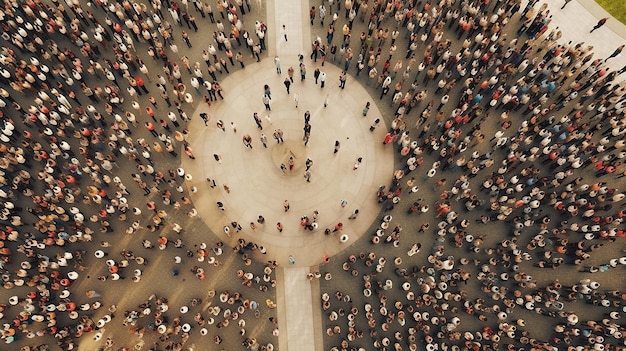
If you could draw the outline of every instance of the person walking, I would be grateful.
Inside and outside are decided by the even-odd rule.
[[[270,99],[271,101],[271,91],[269,85],[265,84],[264,87],[264,94],[268,96]]]
[[[258,129],[263,130],[262,123],[262,121],[258,115],[255,111],[253,117],[258,128]]]
[[[306,68],[304,64],[305,63],[300,63],[300,71],[301,81],[304,81],[306,77]]]
[[[564,9],[567,4],[573,0],[565,0],[564,4],[562,5],[561,9]]]
[[[288,69],[287,74],[288,72],[288,77],[291,83],[294,83],[293,74],[294,76],[294,71],[295,71],[293,67],[291,65]]]
[[[283,204],[284,209],[284,213],[285,212],[289,211],[290,207],[290,204],[288,200],[285,200]]]
[[[356,171],[360,166],[362,162],[362,157],[358,157],[354,165],[353,166],[353,171]]]
[[[242,139],[244,145],[249,148],[251,149],[253,148],[251,144],[252,140],[252,138],[249,134],[245,134]]]
[[[241,52],[237,52],[237,54],[235,56],[236,61],[240,64],[242,69],[246,68],[245,67],[244,60],[243,56]]]
[[[600,19],[597,23],[592,29],[589,33],[591,33],[597,29],[598,29],[604,25],[607,22],[608,18],[609,17],[605,17],[605,18]]]
[[[348,217],[348,219],[356,219],[359,213],[359,209],[355,209],[351,215],[351,216]]]
[[[287,92],[287,94],[290,94],[290,90],[291,82],[289,78],[290,77],[286,77],[283,83],[285,85]]]
[[[206,113],[201,113],[199,114],[203,121],[205,126],[207,126],[208,120],[208,114]]]
[[[614,52],[608,57],[603,61],[606,62],[610,59],[616,57],[618,57],[624,49],[625,45],[621,45],[617,48],[616,48]]]
[[[334,149],[333,154],[335,154],[339,151],[340,147],[340,142],[337,140],[336,140],[334,145]]]
[[[325,84],[326,77],[326,73],[322,71],[321,73],[320,71],[320,78],[319,76],[320,84],[321,88],[324,88]]]
[[[312,6],[310,10],[309,9],[310,21],[311,25],[315,24],[314,23],[315,18],[316,14],[316,10],[315,6]]]
[[[270,99],[268,95],[264,94],[262,99],[263,103],[264,104],[267,111],[271,111],[270,103]]]

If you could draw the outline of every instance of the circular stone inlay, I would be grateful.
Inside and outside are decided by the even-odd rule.
[[[276,259],[280,264],[289,265],[288,256],[293,255],[296,266],[309,266],[319,264],[327,254],[332,256],[348,246],[366,232],[381,211],[374,195],[379,185],[386,183],[393,170],[393,145],[382,145],[386,127],[382,121],[372,133],[369,126],[381,114],[373,103],[366,117],[361,114],[366,101],[374,101],[358,83],[348,78],[345,90],[332,83],[341,73],[335,66],[322,67],[328,76],[327,83],[323,89],[311,79],[304,82],[295,79],[288,96],[282,83],[286,75],[276,75],[272,60],[267,59],[231,75],[222,82],[225,100],[214,102],[210,108],[203,103],[197,108],[189,125],[190,135],[188,140],[194,152],[195,160],[184,158],[182,167],[193,176],[186,184],[198,188],[191,196],[200,216],[221,239],[233,245],[239,237],[266,247],[267,255],[264,259]],[[308,110],[311,114],[311,132],[308,146],[304,146],[304,113]],[[314,211],[318,211],[317,229],[309,230],[300,225],[303,215],[312,220]],[[266,111],[262,100],[265,83],[272,89],[271,111]],[[222,229],[236,221],[243,228],[239,233],[231,226],[229,238]],[[305,180],[306,158],[312,158],[310,183]],[[338,222],[344,223],[342,231],[324,235],[325,228],[333,229]],[[272,134],[279,129],[283,132],[283,142],[277,143]],[[253,148],[247,148],[243,142],[244,135],[251,135]],[[263,129],[259,129],[253,117],[254,111],[259,114]],[[199,113],[207,113],[210,117],[208,125],[204,125]],[[360,213],[356,219],[347,219],[357,207]],[[260,140],[262,132],[267,138],[267,148],[263,147]],[[282,62],[285,69],[291,65],[297,68],[297,62]],[[341,143],[338,153],[333,153],[336,139]],[[291,155],[294,159],[293,169],[289,170],[288,160]],[[363,160],[357,170],[352,169],[360,156]],[[216,122],[222,120],[226,130],[218,129]],[[216,205],[217,201],[223,202],[225,210],[221,211]],[[260,214],[266,219],[262,225],[256,221]],[[291,207],[285,212],[283,205],[286,199]],[[281,233],[277,229],[278,221],[285,227]],[[221,155],[221,162],[215,161],[214,154]],[[342,243],[341,234],[347,234],[347,241]],[[283,172],[280,166],[284,162],[288,169]],[[215,188],[207,178],[216,182]],[[295,96],[299,102],[296,109]]]

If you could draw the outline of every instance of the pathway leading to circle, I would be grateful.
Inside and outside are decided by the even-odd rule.
[[[309,30],[307,24],[308,9],[303,3],[284,0],[276,0],[268,4],[268,37],[270,57],[232,74],[221,83],[225,99],[209,107],[202,102],[194,113],[189,127],[193,132],[188,140],[195,154],[196,160],[183,159],[183,168],[193,178],[186,183],[197,190],[191,197],[199,215],[222,240],[232,244],[239,238],[263,246],[267,251],[266,260],[275,260],[284,268],[277,271],[277,296],[280,349],[316,350],[321,348],[321,336],[314,333],[317,317],[312,304],[314,292],[306,274],[313,267],[345,249],[369,228],[380,212],[375,195],[379,186],[387,182],[393,171],[393,146],[381,144],[387,129],[382,119],[375,131],[370,131],[370,126],[380,113],[364,88],[349,77],[345,89],[339,88],[340,69],[333,65],[311,64],[310,60],[305,60],[307,73],[304,81],[300,81],[298,53],[307,54]],[[303,141],[304,111],[310,111],[311,136],[306,146]],[[315,211],[319,212],[316,229],[309,230],[300,225],[303,215],[312,220]],[[328,75],[324,87],[314,82],[313,71],[317,66]],[[295,69],[294,79],[288,95],[283,82],[290,66]],[[271,111],[266,111],[263,103],[264,85],[269,85],[271,92]],[[323,231],[341,222],[344,229],[326,236]],[[313,161],[310,171],[310,183],[305,180],[307,157]],[[283,133],[283,142],[277,143],[272,136],[279,128]],[[277,73],[273,56],[279,56],[282,73]],[[252,148],[247,148],[242,141],[245,135],[250,135]],[[373,103],[366,117],[362,112],[367,100]],[[210,119],[205,127],[199,113],[207,113]],[[257,111],[262,129],[256,124],[253,115]],[[356,209],[360,210],[356,219],[347,219]],[[267,139],[267,147],[263,146],[260,139],[263,133]],[[339,152],[333,154],[335,141],[340,143]],[[357,170],[353,169],[358,157],[363,159]],[[239,223],[242,229],[238,233],[231,222]],[[217,127],[217,120],[223,121],[224,130]],[[265,218],[265,223],[257,223],[259,214]],[[276,228],[279,221],[285,229],[281,232]],[[284,201],[289,201],[289,210],[285,212]],[[289,158],[293,158],[293,168],[289,169]],[[223,211],[217,207],[218,200],[224,207]],[[223,227],[230,227],[227,236]],[[281,163],[288,167],[284,172]]]

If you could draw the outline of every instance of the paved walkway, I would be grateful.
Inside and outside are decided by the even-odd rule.
[[[560,9],[564,2],[562,0],[548,1],[549,10],[552,15],[549,32],[552,28],[558,28],[562,33],[561,42],[566,43],[570,40],[573,44],[584,42],[585,47],[589,45],[593,46],[594,58],[605,58],[611,55],[618,46],[626,43],[626,26],[613,18],[593,0],[575,0],[570,2],[564,9]],[[607,64],[612,70],[618,70],[626,65],[626,51],[623,54],[608,61]],[[598,21],[600,19],[606,17],[611,17],[605,25],[592,33],[588,33]],[[619,77],[623,80],[626,77],[623,75]]]
[[[282,332],[279,336],[279,350],[319,351],[323,346],[323,338],[316,331],[315,316],[320,317],[319,308],[314,309],[312,304],[314,300],[311,282],[305,277],[310,268],[285,265],[277,270],[277,295],[279,328]],[[297,70],[298,64],[297,56],[305,51],[304,45],[310,36],[309,26],[306,25],[306,5],[303,1],[280,0],[274,0],[274,18],[268,10],[268,22],[274,29],[274,45],[269,51],[269,57],[276,56],[283,61],[286,67],[292,66]],[[319,283],[314,295],[319,296]],[[271,22],[273,17],[275,21],[272,26]]]
[[[312,283],[306,278],[306,274],[310,271],[308,267],[289,267],[277,271],[277,278],[279,285],[277,288],[277,296],[279,329],[281,332],[279,336],[279,350],[291,350],[308,351],[321,350],[323,345],[323,340],[319,331],[319,323],[315,323],[315,318],[314,314],[320,309],[317,306],[313,307],[313,302],[316,297],[320,296],[319,289],[319,284],[317,284],[314,295],[312,295]]]

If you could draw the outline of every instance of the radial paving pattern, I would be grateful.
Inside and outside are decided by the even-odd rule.
[[[381,115],[375,108],[364,117],[362,112],[367,94],[361,86],[351,86],[349,90],[340,89],[337,83],[327,81],[324,89],[315,84],[312,74],[302,83],[297,76],[288,96],[282,82],[286,74],[278,75],[271,59],[246,67],[247,76],[240,71],[221,83],[227,93],[226,101],[214,109],[203,105],[198,108],[191,123],[192,137],[189,141],[197,158],[194,162],[184,162],[184,169],[194,177],[188,185],[198,187],[193,200],[202,217],[214,232],[223,234],[223,227],[234,221],[242,225],[243,230],[234,237],[243,237],[266,247],[270,256],[285,264],[290,254],[296,258],[296,265],[310,266],[319,263],[325,255],[334,255],[367,230],[379,211],[374,195],[378,186],[386,182],[393,169],[392,147],[381,143],[386,129],[382,123],[371,133],[369,128],[373,120]],[[324,235],[324,228],[334,228],[339,221],[345,224],[343,234],[348,234],[349,242],[340,244],[340,235]],[[312,231],[300,226],[301,216],[312,218],[315,210],[319,211],[318,229]],[[308,110],[311,114],[311,136],[307,147],[303,141],[304,113]],[[271,111],[265,111],[262,99],[265,84],[270,85],[272,93]],[[313,159],[310,184],[304,178],[306,158]],[[284,132],[283,143],[277,143],[272,135],[277,128]],[[281,163],[288,165],[290,155],[294,158],[293,170],[281,171]],[[241,138],[246,134],[252,137],[252,149],[245,147]],[[339,73],[335,66],[325,66],[329,77],[336,77]],[[253,116],[257,111],[262,121],[262,131],[256,126]],[[209,113],[210,119],[206,128],[198,114]],[[262,132],[268,137],[267,149],[260,143]],[[352,170],[359,156],[364,159],[358,170]],[[347,219],[357,207],[360,215],[354,220]],[[283,72],[291,65],[297,67],[298,61],[282,64]],[[333,155],[335,140],[340,141],[340,150]],[[262,225],[255,222],[260,214],[267,220]],[[217,127],[217,120],[223,120],[225,131]],[[289,200],[290,208],[286,213],[283,206],[285,200]],[[217,201],[224,203],[225,211],[218,210]],[[284,225],[282,233],[276,229],[277,221]],[[217,186],[213,189],[207,179],[216,180]],[[215,161],[214,154],[221,155],[221,162]],[[254,222],[257,228],[252,230],[249,222]],[[341,206],[343,200],[347,201],[346,207]],[[230,123],[236,124],[236,133]],[[298,108],[294,98],[297,94]]]

